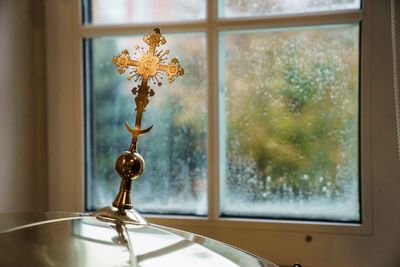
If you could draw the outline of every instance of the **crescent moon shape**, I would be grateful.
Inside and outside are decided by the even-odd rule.
[[[142,135],[148,132],[152,129],[153,125],[151,125],[151,126],[145,129],[139,131],[139,135]]]
[[[125,124],[126,129],[133,135],[135,134],[135,130],[131,128],[130,127],[128,121],[126,121]]]
[[[138,130],[132,129],[129,125],[128,121],[126,121],[125,124],[126,129],[134,136],[140,136],[148,132],[152,129],[153,125],[151,125],[151,126],[147,128],[142,130]]]

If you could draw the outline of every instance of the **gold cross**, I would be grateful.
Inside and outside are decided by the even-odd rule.
[[[184,74],[184,70],[180,65],[178,59],[173,58],[169,64],[164,64],[168,58],[164,57],[169,54],[169,50],[165,50],[156,51],[156,48],[166,43],[166,39],[161,35],[160,31],[157,27],[154,31],[144,36],[142,40],[150,46],[146,53],[140,53],[143,51],[143,47],[135,46],[135,51],[141,54],[139,59],[131,59],[130,55],[128,50],[124,49],[117,57],[113,57],[112,61],[118,69],[118,73],[122,74],[132,66],[133,70],[129,72],[130,74],[127,79],[130,80],[135,77],[135,81],[143,80],[141,81],[147,84],[148,78],[153,79],[158,82],[156,84],[160,86],[161,84],[158,79],[158,75],[161,71],[166,74],[170,83],[174,82],[175,76],[180,76]]]
[[[126,120],[125,126],[132,136],[132,141],[130,149],[131,152],[136,151],[136,147],[139,136],[148,132],[153,128],[151,126],[141,131],[141,125],[142,115],[145,110],[145,108],[149,102],[149,98],[155,94],[153,90],[147,85],[148,81],[151,80],[160,87],[161,85],[158,75],[163,74],[167,75],[169,83],[173,82],[177,76],[181,76],[185,73],[177,58],[173,58],[170,63],[166,64],[167,58],[165,56],[169,54],[169,50],[163,50],[157,51],[157,47],[166,43],[166,39],[162,36],[159,28],[157,28],[143,37],[143,41],[149,45],[149,50],[145,53],[143,47],[135,46],[136,54],[140,55],[139,59],[132,59],[128,50],[124,49],[117,57],[113,57],[112,61],[117,68],[119,73],[122,74],[127,70],[133,68],[129,72],[128,80],[134,79],[136,81],[141,81],[139,88],[132,88],[132,94],[137,95],[135,98],[136,107],[137,115],[136,113],[135,127],[132,129]]]

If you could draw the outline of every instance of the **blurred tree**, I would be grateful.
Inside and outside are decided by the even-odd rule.
[[[228,133],[227,148],[228,166],[227,183],[233,197],[241,196],[250,200],[279,199],[283,201],[293,198],[344,197],[348,191],[344,185],[348,184],[358,177],[357,157],[358,97],[358,36],[356,27],[280,32],[261,32],[225,35],[226,54],[226,116],[228,120]],[[342,167],[346,172],[339,171]]]

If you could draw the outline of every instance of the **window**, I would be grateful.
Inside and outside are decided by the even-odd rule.
[[[143,23],[159,24],[166,23],[175,29],[169,34],[166,48],[176,52],[187,72],[183,79],[158,90],[144,116],[147,124],[155,123],[155,131],[141,139],[139,150],[147,161],[147,168],[143,176],[135,183],[134,201],[139,211],[151,213],[207,215],[207,177],[217,180],[219,187],[219,201],[210,204],[218,207],[222,216],[323,220],[360,222],[358,155],[359,20],[343,22],[335,19],[324,25],[317,22],[301,27],[287,27],[283,25],[254,27],[253,21],[268,23],[271,15],[305,13],[304,22],[316,11],[332,11],[359,9],[360,3],[351,1],[340,3],[329,1],[301,1],[294,6],[284,2],[262,1],[233,1],[219,1],[218,18],[205,17],[206,5],[205,1],[164,1],[161,6],[155,1],[116,1],[84,1],[85,25],[110,25],[121,23],[130,24],[132,28],[142,27]],[[119,153],[127,149],[129,134],[122,126],[124,120],[132,118],[133,102],[128,88],[135,85],[118,76],[110,59],[123,49],[141,42],[141,36],[106,36],[85,38],[87,94],[87,148],[88,165],[86,194],[88,209],[95,209],[107,205],[115,193],[109,188],[118,188],[119,180],[114,171],[113,162]],[[207,82],[207,68],[218,74],[219,96],[213,95],[217,85]],[[219,155],[207,149],[207,141],[218,136]],[[207,159],[218,163],[219,175],[207,174]],[[208,109],[207,95],[218,98],[219,111]],[[207,52],[216,56],[219,68],[209,66]],[[208,135],[213,129],[206,123],[219,120],[218,134]],[[209,32],[216,33],[215,45],[206,44]],[[229,18],[229,27],[222,29],[217,23],[228,22],[225,18]],[[242,17],[247,17],[248,28],[242,29]],[[213,18],[217,24],[210,24]]]
[[[186,64],[185,79],[178,79],[170,85],[167,80],[159,80],[163,83],[162,87],[150,84],[157,94],[152,98],[143,116],[143,127],[154,124],[154,129],[147,135],[141,137],[138,144],[138,150],[147,162],[144,174],[134,184],[133,200],[137,209],[146,212],[207,215],[207,203],[206,180],[207,172],[206,141],[206,103],[207,81],[205,56],[206,52],[205,37],[204,33],[182,33],[169,36],[167,40],[166,49],[180,53],[173,55]],[[88,129],[91,133],[88,137],[87,154],[91,161],[86,168],[91,168],[88,172],[87,201],[88,209],[94,210],[108,205],[115,196],[115,191],[110,188],[118,188],[120,180],[114,169],[115,160],[118,155],[129,148],[131,137],[123,125],[126,120],[133,122],[135,117],[134,98],[129,90],[134,87],[134,82],[127,82],[125,78],[117,74],[116,70],[110,59],[124,49],[142,42],[142,36],[135,37],[99,37],[87,39],[85,44],[88,58],[87,73],[91,73],[91,83],[88,87],[87,102],[90,109],[87,113]]]
[[[292,266],[294,262],[315,266],[356,266],[360,263],[392,263],[397,254],[388,249],[377,255],[374,250],[397,242],[381,238],[392,236],[387,207],[397,207],[394,191],[399,187],[394,134],[392,137],[392,112],[386,107],[392,104],[390,85],[391,77],[388,35],[387,5],[384,1],[363,1],[361,10],[357,1],[304,1],[309,4],[306,14],[298,1],[273,1],[281,5],[257,6],[255,1],[208,1],[202,4],[198,1],[169,11],[185,15],[173,21],[156,16],[159,20],[153,23],[146,19],[154,16],[144,16],[141,22],[133,25],[131,17],[117,12],[126,12],[116,0],[110,12],[120,21],[111,21],[108,15],[92,17],[93,24],[81,24],[81,7],[79,1],[49,1],[46,5],[47,32],[49,136],[49,197],[51,210],[84,210],[85,198],[94,198],[85,193],[85,160],[100,160],[85,156],[85,134],[97,135],[93,132],[84,132],[84,87],[89,88],[88,93],[100,93],[101,86],[95,88],[94,83],[102,83],[122,104],[112,106],[127,114],[119,113],[118,119],[110,119],[120,133],[107,128],[116,138],[115,155],[111,157],[111,171],[116,154],[125,149],[129,138],[122,127],[125,119],[132,120],[133,108],[125,105],[130,105],[129,86],[109,65],[110,57],[104,56],[106,63],[102,65],[99,57],[89,57],[97,51],[113,46],[112,56],[135,43],[135,39],[160,24],[171,45],[181,45],[183,41],[195,40],[198,47],[196,59],[183,66],[199,66],[191,78],[202,77],[196,90],[197,108],[199,132],[194,133],[202,137],[196,141],[204,152],[204,162],[192,169],[181,170],[202,177],[196,188],[202,188],[203,196],[189,189],[194,204],[187,209],[169,209],[162,211],[175,216],[148,215],[150,221],[191,231],[231,243],[280,264]],[[283,181],[279,174],[298,173],[301,182],[312,181],[321,187],[317,189],[322,198],[338,193],[338,204],[330,205],[330,212],[314,206],[316,212],[293,214],[278,206],[265,209],[251,204],[261,201],[275,202],[275,198],[263,191],[255,196],[247,193],[247,189],[234,186],[231,180],[246,177],[258,177],[259,181],[245,180],[247,188],[270,188]],[[181,91],[187,75],[171,88],[165,87],[158,90],[149,107],[154,109],[154,101],[174,101]],[[292,202],[284,203],[289,210],[297,209],[298,195],[307,202],[307,190],[300,191],[283,182],[276,196],[294,196]],[[341,125],[351,125],[331,130],[332,125],[324,125],[320,130],[330,129],[328,136],[316,131],[302,136],[301,131],[311,131],[312,125],[321,120],[325,115]],[[289,160],[297,152],[293,148],[290,155],[276,153],[287,144],[284,140],[297,141],[296,150],[307,151],[305,159]],[[286,119],[282,122],[296,122],[291,130],[276,121],[265,140],[257,132],[265,130],[268,125],[261,122],[277,119],[274,113]],[[262,154],[269,153],[277,154],[291,170],[279,170],[271,159],[259,159],[254,147]],[[169,124],[164,123],[141,141],[139,149],[155,140]],[[307,97],[323,98],[324,103],[305,104],[303,95],[297,95],[296,87],[308,88]],[[311,174],[297,167],[304,160],[326,167]],[[148,124],[160,124],[153,116],[165,116],[155,110],[144,114]],[[340,185],[347,176],[353,179],[346,187],[331,188],[333,179],[339,180]],[[330,90],[317,91],[308,86],[318,75],[323,75],[317,85]],[[277,54],[285,49],[285,55],[299,51],[304,63],[293,56],[280,59]],[[93,78],[107,68],[116,80],[108,80],[104,76],[97,81]],[[247,113],[239,110],[241,102],[250,103],[247,122],[244,117]],[[317,151],[318,144],[324,143],[337,152]],[[279,71],[273,67],[290,62],[295,67]],[[103,190],[112,199],[117,189],[117,185]],[[187,60],[184,49],[171,48],[171,52],[180,51],[177,57]],[[248,167],[234,170],[233,159]],[[261,43],[275,43],[280,48],[276,51]],[[257,59],[260,53],[276,61]],[[278,174],[268,177],[264,172],[271,169]],[[317,115],[304,116],[313,108],[317,110]],[[338,113],[322,111],[333,106]],[[187,118],[179,118],[175,122],[188,123]],[[92,7],[100,7],[102,3],[92,1]],[[337,162],[347,162],[336,171]],[[113,173],[114,184],[118,184],[119,178]],[[183,128],[177,127],[178,131],[186,138]],[[151,206],[141,208],[154,213]],[[244,60],[249,58],[255,64],[249,64]],[[308,141],[309,147],[302,143],[304,138]],[[267,114],[257,111],[264,107]],[[104,204],[96,199],[95,206]],[[318,204],[324,204],[321,198],[316,200]],[[246,84],[256,85],[247,90]],[[239,203],[232,203],[232,195]],[[261,142],[265,145],[257,147],[257,142]],[[270,90],[264,96],[265,88]],[[314,50],[307,49],[310,44]]]
[[[359,221],[358,170],[358,78],[359,28],[358,23],[329,26],[311,26],[299,28],[282,28],[262,30],[248,30],[237,32],[221,32],[220,37],[221,68],[220,75],[226,76],[220,81],[223,85],[221,92],[221,116],[221,155],[225,166],[221,165],[221,212],[225,215],[256,217],[350,221]]]

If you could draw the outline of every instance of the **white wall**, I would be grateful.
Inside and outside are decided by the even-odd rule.
[[[46,187],[45,154],[46,149],[45,124],[45,95],[43,30],[43,1],[15,0],[0,0],[0,213],[9,212],[15,212],[38,211],[46,209],[45,196]]]

